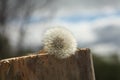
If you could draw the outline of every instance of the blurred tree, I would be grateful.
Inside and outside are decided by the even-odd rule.
[[[6,14],[7,4],[8,0],[0,0],[0,58],[4,58],[9,56],[10,51],[10,47],[8,39],[5,35],[5,27],[7,15]]]
[[[5,25],[6,19],[6,12],[7,4],[7,0],[0,0],[0,24],[1,26]]]
[[[99,57],[95,55],[94,55],[93,59],[94,63],[95,73],[96,76],[96,80],[120,80],[120,75],[119,77],[120,71],[120,62],[118,60],[118,56],[116,55],[111,55],[113,56],[109,57],[109,61],[106,61],[103,57]],[[116,61],[117,59],[117,63]]]
[[[7,32],[8,23],[10,23],[10,22],[18,20],[19,21],[17,21],[20,25],[21,23],[19,32],[20,34],[19,33],[18,45],[18,54],[17,54],[18,56],[20,52],[21,54],[21,50],[23,54],[24,53],[23,44],[25,32],[27,28],[26,26],[27,22],[29,22],[30,19],[29,19],[32,13],[37,9],[37,10],[41,10],[43,8],[47,8],[48,12],[49,10],[49,15],[45,18],[45,22],[51,21],[51,20],[55,14],[56,12],[56,8],[58,8],[52,5],[53,4],[55,0],[0,0],[0,34],[4,37],[1,37],[1,38],[5,37],[4,38],[7,40],[0,43],[5,44],[2,47],[6,48],[4,50],[9,48],[4,47],[6,43],[6,41],[8,45],[10,44],[8,38],[8,36],[6,32]],[[1,54],[5,54],[4,53],[0,53],[0,54],[0,56],[2,56]],[[10,50],[7,54],[11,53],[11,52]],[[7,53],[7,50],[6,51]],[[26,50],[25,51],[26,53]]]
[[[2,59],[8,57],[12,56],[8,53],[10,53],[10,47],[8,39],[4,36],[0,34],[0,58]]]
[[[30,13],[32,4],[31,5],[30,0],[0,0],[0,57],[5,58],[6,55],[6,57],[10,56],[10,46],[6,32],[7,32],[6,29],[7,26],[6,26],[8,22],[17,18],[21,19],[22,22],[22,20],[24,21],[20,24],[22,25],[25,23],[23,23],[28,17]],[[19,45],[21,49],[21,41],[22,41],[24,37],[24,34],[25,30],[24,32],[23,27],[20,27],[20,32]]]

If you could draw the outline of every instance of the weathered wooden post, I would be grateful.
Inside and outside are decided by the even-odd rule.
[[[31,55],[19,57],[14,58],[6,59],[0,61],[0,80],[95,80],[93,64],[92,59],[92,55],[91,57],[90,50],[88,49],[78,49],[76,52],[76,54],[68,58],[64,59],[59,59],[55,57],[52,55],[46,54],[41,52],[40,54]]]

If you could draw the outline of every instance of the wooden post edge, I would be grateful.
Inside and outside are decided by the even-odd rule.
[[[12,58],[1,60],[0,61],[0,80],[95,80],[94,71],[93,65],[92,56],[90,53],[90,49],[86,48],[81,48],[83,49],[78,49],[75,54],[68,58],[64,59],[59,59],[52,55],[47,54],[40,52],[40,54],[37,54],[25,56]]]

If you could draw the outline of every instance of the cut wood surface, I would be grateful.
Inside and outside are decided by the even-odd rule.
[[[92,55],[91,57],[90,50],[88,49],[78,49],[75,54],[68,58],[64,59],[59,59],[52,55],[49,55],[41,51],[40,54],[37,54],[25,56],[12,58],[6,59],[0,61],[0,80],[95,80],[94,71],[92,60]]]

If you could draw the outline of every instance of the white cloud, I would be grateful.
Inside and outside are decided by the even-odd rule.
[[[49,4],[50,6],[63,7],[72,7],[76,6],[80,8],[78,9],[85,8],[94,8],[99,7],[98,8],[106,6],[119,7],[119,5],[120,1],[118,0],[108,0],[110,1],[106,0],[51,0],[51,3]],[[95,6],[96,6],[97,7],[95,7]]]
[[[83,43],[91,43],[91,44],[95,42],[99,36],[95,36],[97,35],[92,31],[97,28],[99,28],[97,29],[103,28],[109,25],[117,25],[119,27],[120,25],[119,20],[120,22],[120,18],[116,16],[111,16],[109,17],[108,17],[97,19],[91,22],[87,21],[86,21],[79,23],[70,23],[62,22],[57,19],[56,19],[58,17],[54,17],[56,18],[52,21],[53,22],[46,23],[47,25],[42,24],[38,23],[34,24],[29,24],[31,25],[27,28],[26,37],[23,44],[26,46],[24,47],[30,47],[28,46],[36,47],[42,44],[42,40],[43,34],[45,30],[46,29],[50,27],[57,26],[63,26],[67,28],[71,31],[72,31],[76,38],[78,42]],[[100,44],[98,43],[89,47],[93,50],[92,51],[102,55],[107,55],[112,52],[117,51],[118,47],[116,45],[110,44]],[[10,33],[9,36],[13,36],[11,38],[12,43],[15,44],[15,41],[17,41],[17,34],[16,34],[18,30],[16,29],[18,28],[12,28],[8,30],[12,33]]]
[[[40,5],[38,10],[40,10],[41,11],[36,11],[33,15],[33,16],[40,17],[45,17],[50,18],[50,24],[49,22],[45,23],[48,25],[42,25],[37,23],[35,24],[31,24],[28,29],[27,27],[26,37],[23,44],[27,47],[31,46],[37,46],[41,45],[41,43],[44,31],[47,27],[56,26],[64,26],[70,30],[71,31],[72,31],[76,38],[78,42],[83,43],[92,43],[96,41],[97,40],[97,36],[96,35],[93,31],[94,29],[99,28],[105,27],[109,25],[119,25],[120,27],[120,16],[116,16],[115,14],[118,10],[120,7],[119,2],[120,4],[120,0],[84,0],[50,0],[53,2],[48,2],[47,5],[45,5],[41,6],[44,8],[40,8]],[[58,18],[66,16],[76,15],[91,16],[100,15],[98,14],[104,15],[108,15],[107,17],[103,17],[95,20],[93,21],[88,21],[86,20],[82,22],[75,23],[63,22],[59,20],[58,19]],[[93,47],[97,53],[98,49],[100,51],[98,52],[106,51],[104,52],[111,51],[115,51],[115,45],[107,44],[101,44],[99,45],[94,45]],[[15,44],[15,42],[17,43],[18,34],[17,33],[18,29],[13,27],[9,30],[10,34],[8,35],[12,36],[11,39],[12,43]],[[44,3],[42,4],[46,4],[46,3],[47,0],[42,2]],[[105,46],[106,48],[106,49],[104,48]]]
[[[83,15],[87,16],[90,15],[103,14],[108,14],[108,15],[112,13],[114,13],[120,9],[120,4],[119,6],[120,0],[108,0],[110,1],[106,0],[52,0],[46,1],[48,0],[42,0],[44,1],[40,0],[40,1],[38,0],[38,5],[39,6],[36,11],[35,15],[37,15],[37,17],[41,15],[41,16],[45,16],[49,17],[47,16],[57,17],[55,16],[59,17],[63,16],[76,15],[80,14]],[[41,4],[39,4],[40,3],[41,1]]]
[[[61,26],[65,27],[71,31],[79,43],[90,43],[95,41],[96,40],[96,36],[93,32],[92,29],[92,25],[91,27],[90,23],[87,22],[74,24],[72,23],[68,23],[56,21],[55,21],[50,25],[53,26]]]
[[[95,28],[100,28],[105,27],[111,25],[115,25],[117,26],[115,27],[120,26],[120,17],[118,16],[112,16],[104,18],[103,18],[95,20],[96,21],[91,22],[91,25]]]
[[[75,10],[80,11],[88,11],[88,12],[92,10],[96,10],[99,11],[103,9],[107,10],[111,8],[118,9],[120,8],[120,4],[119,6],[120,0],[49,0],[51,1],[44,0],[42,1],[40,0],[38,3],[39,8],[37,9],[42,10],[55,10],[56,8],[57,12],[59,10],[65,10],[66,12],[71,11],[71,12]],[[40,6],[40,1],[42,3]],[[42,9],[41,7],[42,5]]]
[[[12,25],[8,24],[7,26],[6,33],[7,31],[7,35],[10,41],[10,43],[14,48],[18,46],[17,45],[19,37],[19,33],[18,33],[20,29],[19,25],[20,26],[21,25],[15,24],[10,24]]]
[[[42,42],[43,36],[44,38],[44,33],[47,27],[45,24],[41,24],[37,23],[38,24],[32,24],[27,26],[26,31],[25,38],[23,43],[26,48],[30,48],[35,47],[42,46],[43,43]],[[31,47],[31,45],[32,45],[32,46]]]
[[[96,45],[95,45],[91,47],[93,53],[94,52],[96,53],[94,54],[105,55],[109,55],[114,53],[118,51],[118,47],[115,46],[117,45],[109,44],[98,44]]]

